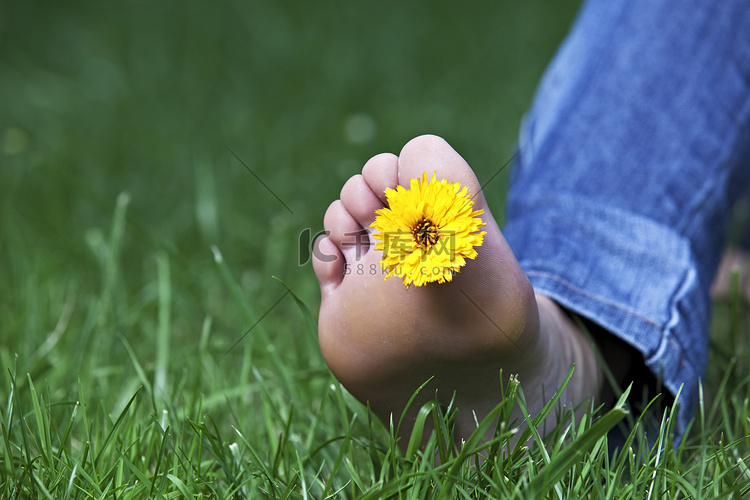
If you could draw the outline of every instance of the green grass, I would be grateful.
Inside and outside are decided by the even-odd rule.
[[[545,65],[570,24],[577,1],[487,2],[458,6],[453,2],[266,2],[4,2],[0,8],[0,498],[427,498],[580,498],[743,497],[750,493],[748,309],[738,297],[716,305],[710,367],[701,408],[687,437],[672,448],[672,420],[667,413],[650,444],[637,423],[625,452],[612,453],[605,431],[626,417],[622,404],[608,413],[592,412],[579,421],[569,415],[546,437],[535,431],[536,415],[519,442],[510,408],[523,402],[521,387],[508,376],[494,439],[486,443],[478,434],[459,451],[451,447],[451,409],[429,404],[419,414],[419,423],[432,422],[437,430],[423,450],[411,439],[403,452],[394,442],[398,421],[380,423],[339,385],[322,361],[316,338],[317,285],[308,264],[299,266],[300,233],[320,231],[323,213],[342,185],[374,153],[397,150],[412,136],[430,131],[447,137],[476,169],[479,180],[490,179],[512,154],[519,123]],[[487,188],[492,209],[502,220],[505,171]]]

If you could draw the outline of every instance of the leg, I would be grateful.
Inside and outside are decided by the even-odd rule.
[[[648,367],[674,395],[684,383],[679,423],[683,428],[692,415],[698,380],[706,367],[710,313],[709,288],[721,254],[731,201],[746,188],[750,171],[750,2],[745,1],[593,0],[585,5],[575,27],[546,74],[522,131],[520,155],[509,200],[506,237],[537,292],[594,322],[637,349]]]

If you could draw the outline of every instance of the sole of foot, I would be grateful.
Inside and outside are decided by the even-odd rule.
[[[368,404],[385,423],[391,418],[397,422],[408,400],[419,386],[430,379],[408,411],[400,433],[408,436],[415,413],[423,403],[437,396],[442,404],[452,403],[458,410],[455,432],[458,443],[476,430],[475,418],[480,420],[500,402],[501,384],[499,373],[518,375],[532,416],[555,392],[575,362],[576,368],[561,401],[569,408],[585,403],[598,394],[600,376],[594,353],[587,340],[556,303],[535,293],[491,214],[478,181],[468,163],[444,140],[435,136],[420,136],[407,143],[398,156],[381,153],[368,161],[360,174],[351,176],[325,214],[324,225],[328,235],[317,240],[313,266],[321,288],[319,344],[330,370],[355,397]],[[477,210],[482,210],[487,234],[475,260],[469,260],[451,282],[406,288],[396,276],[385,279],[380,263],[382,252],[374,249],[371,225],[376,217],[375,211],[386,206],[385,188],[409,187],[411,179],[420,178],[425,173],[466,186]]]

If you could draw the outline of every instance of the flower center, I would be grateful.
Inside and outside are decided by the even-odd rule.
[[[439,238],[438,228],[430,220],[423,218],[416,226],[413,230],[412,233],[417,243],[423,250],[427,251],[431,247],[436,244]]]

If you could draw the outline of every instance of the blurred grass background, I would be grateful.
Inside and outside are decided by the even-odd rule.
[[[266,311],[285,291],[271,276],[283,278],[314,311],[317,307],[317,286],[309,265],[298,267],[298,235],[303,229],[322,230],[322,215],[348,177],[358,172],[369,157],[383,151],[396,152],[413,136],[432,132],[446,137],[472,164],[481,180],[489,178],[512,154],[519,123],[541,73],[569,25],[578,2],[542,0],[523,2],[347,2],[341,1],[153,2],[141,1],[114,2],[5,1],[0,6],[0,294],[3,366],[17,353],[21,369],[38,375],[53,369],[70,384],[78,374],[77,365],[87,354],[79,350],[80,330],[71,329],[45,360],[32,358],[45,334],[53,330],[65,310],[72,324],[106,324],[104,331],[82,333],[107,345],[90,363],[117,365],[124,352],[115,335],[125,335],[134,346],[151,346],[141,312],[155,306],[156,255],[164,251],[171,262],[173,332],[182,343],[195,343],[204,317],[214,317],[214,341],[231,344],[247,328],[242,317],[227,306],[227,292],[218,280],[210,246],[216,244],[258,311]],[[126,227],[118,260],[123,287],[114,292],[110,321],[88,319],[83,290],[101,290],[114,202],[121,191],[129,194]],[[292,335],[300,320],[286,318],[294,304],[286,300],[267,318],[284,326],[277,335]],[[505,173],[491,184],[490,201],[497,216],[502,217]],[[290,210],[239,163],[233,151]]]
[[[470,162],[481,181],[491,178],[512,156],[520,121],[544,68],[570,24],[578,2],[551,0],[480,2],[363,1],[79,1],[20,1],[0,1],[0,402],[4,457],[0,454],[0,496],[27,494],[43,483],[53,495],[71,493],[71,484],[99,496],[110,484],[119,489],[133,484],[124,467],[147,474],[159,468],[160,449],[169,440],[171,471],[187,480],[211,484],[227,465],[225,439],[237,439],[230,423],[262,454],[272,454],[278,435],[302,436],[299,451],[312,478],[318,463],[337,464],[337,442],[323,445],[353,424],[318,350],[315,330],[275,276],[286,282],[316,316],[319,301],[318,288],[310,264],[300,265],[300,233],[321,231],[324,210],[370,156],[385,151],[397,153],[410,138],[423,133],[441,134]],[[487,189],[493,213],[502,219],[506,170]],[[254,478],[255,469],[237,455],[238,478]],[[201,438],[217,462],[201,471]],[[192,475],[182,476],[183,459],[195,465]],[[89,475],[75,483],[76,470]]]

